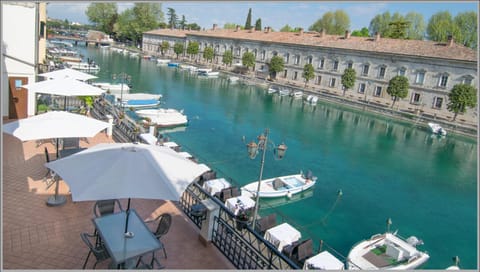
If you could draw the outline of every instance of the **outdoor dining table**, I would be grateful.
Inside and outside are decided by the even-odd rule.
[[[255,201],[250,198],[246,196],[236,196],[238,197],[233,197],[226,200],[225,205],[228,209],[232,211],[236,216],[240,210],[240,209],[247,210],[253,208],[255,205]]]
[[[330,253],[327,251],[323,251],[318,254],[310,258],[305,261],[303,269],[306,270],[312,269],[327,270],[344,270],[344,266],[343,262],[342,262]]]
[[[231,185],[226,179],[222,178],[217,178],[219,179],[214,179],[205,181],[203,187],[206,191],[212,195],[213,195],[218,192],[220,192],[224,189],[231,187]]]
[[[160,243],[134,209],[130,209],[128,220],[128,232],[132,233],[131,237],[127,237],[125,233],[125,227],[127,212],[123,211],[118,213],[111,214],[92,219],[93,222],[104,244],[113,261],[113,263],[119,267],[123,266],[128,261],[135,260],[139,257],[155,251],[162,248]]]
[[[274,245],[280,251],[282,251],[283,247],[291,244],[296,241],[298,241],[301,237],[301,233],[296,229],[287,223],[283,223],[267,230],[264,235],[264,239],[268,241]]]

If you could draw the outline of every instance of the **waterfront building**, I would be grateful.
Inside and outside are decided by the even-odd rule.
[[[354,87],[345,93],[348,98],[377,104],[387,107],[392,105],[393,99],[386,91],[390,79],[399,74],[409,79],[409,92],[407,97],[396,102],[395,106],[400,109],[414,113],[430,114],[452,120],[453,114],[447,110],[448,94],[455,84],[469,84],[478,89],[477,51],[455,43],[452,37],[445,43],[429,41],[392,39],[382,37],[378,33],[372,37],[353,37],[348,30],[344,35],[328,35],[324,32],[306,32],[302,29],[298,32],[273,32],[268,26],[262,31],[257,31],[253,28],[249,30],[241,30],[239,26],[234,30],[219,29],[214,24],[212,29],[200,31],[169,29],[159,29],[143,33],[143,51],[147,54],[160,56],[160,46],[163,41],[169,42],[170,48],[164,54],[174,56],[173,45],[178,42],[183,43],[186,49],[189,42],[197,41],[200,46],[199,54],[192,59],[187,60],[201,62],[203,51],[206,47],[213,47],[215,54],[213,65],[222,68],[222,55],[227,51],[232,50],[236,66],[241,65],[241,58],[245,52],[253,52],[257,61],[254,67],[256,77],[268,79],[268,63],[273,56],[282,56],[285,64],[284,71],[274,76],[277,82],[302,88],[306,85],[302,75],[305,64],[310,63],[315,67],[315,77],[307,84],[306,89],[313,92],[325,92],[343,95],[341,77],[346,67],[355,69],[357,78]],[[478,105],[475,109],[468,109],[467,113],[459,116],[457,120],[477,120]]]
[[[35,100],[36,94],[20,87],[28,83],[32,83],[36,81],[36,76],[41,70],[46,61],[46,3],[42,2],[12,2],[2,1],[0,10],[2,38],[2,50],[1,59],[2,63],[1,88],[2,118],[24,118],[35,114]]]

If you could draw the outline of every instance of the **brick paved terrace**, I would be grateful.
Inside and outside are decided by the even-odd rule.
[[[55,158],[55,148],[49,141],[38,146],[35,141],[22,142],[13,136],[3,133],[2,198],[3,202],[2,211],[3,223],[2,228],[3,242],[2,255],[3,269],[81,269],[84,261],[88,253],[88,249],[79,236],[81,232],[93,233],[94,226],[91,220],[93,216],[93,202],[72,202],[68,187],[64,182],[60,181],[59,193],[67,196],[67,204],[57,207],[47,207],[46,202],[47,198],[54,194],[55,185],[47,189],[43,179],[47,171],[44,165],[45,161],[44,147],[48,148],[51,158]],[[198,239],[199,231],[175,204],[169,201],[132,199],[130,206],[136,210],[143,219],[151,219],[162,213],[167,212],[171,213],[173,217],[172,227],[167,235],[161,238],[167,249],[168,258],[164,258],[162,251],[156,253],[157,258],[166,269],[234,269],[233,265],[212,245],[204,246]],[[87,147],[103,142],[113,142],[105,133],[100,133],[93,138],[80,142],[81,147]],[[108,267],[109,260],[97,264],[97,269],[104,269]],[[95,258],[91,255],[86,269],[92,268]],[[121,199],[122,207],[127,207],[127,200]]]

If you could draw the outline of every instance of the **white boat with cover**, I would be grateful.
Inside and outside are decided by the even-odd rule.
[[[84,72],[97,72],[101,69],[100,68],[97,64],[93,63],[83,62],[73,62],[67,61],[65,62],[64,62],[69,68]]]
[[[271,94],[279,92],[279,87],[272,85],[270,85],[267,91],[268,94]]]
[[[130,87],[126,84],[118,83],[120,84],[114,84],[103,82],[95,82],[91,84],[104,90],[108,91],[112,94],[121,94],[123,91],[123,94],[129,93],[130,89]]]
[[[448,132],[439,125],[439,124],[431,122],[429,122],[428,125],[433,133],[443,136],[445,136],[447,133]]]
[[[360,242],[353,247],[349,253],[347,265],[349,270],[409,270],[417,268],[426,262],[429,258],[428,254],[417,249],[416,246],[424,243],[413,236],[412,236],[405,240],[394,233],[387,232],[383,234],[376,234],[369,239]]]
[[[159,109],[147,109],[139,110],[135,111],[137,115],[141,117],[145,117],[149,118],[151,122],[161,127],[178,126],[187,124],[188,120],[186,116],[182,112],[175,109],[165,109],[161,108]]]
[[[269,198],[287,196],[291,197],[293,195],[299,193],[308,189],[315,185],[317,178],[310,175],[307,177],[302,174],[291,175],[278,177],[264,180],[261,181],[260,186],[259,195],[260,197]],[[256,197],[258,186],[258,182],[253,182],[246,185],[241,188],[242,195],[246,195],[250,197]]]
[[[116,97],[118,100],[118,102],[121,98],[121,104],[123,107],[132,108],[136,108],[155,107],[159,105],[160,103],[160,98],[163,96],[160,94],[138,93],[129,94],[128,92],[128,94],[118,95],[117,93]]]

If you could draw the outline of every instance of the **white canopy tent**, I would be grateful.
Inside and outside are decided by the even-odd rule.
[[[39,74],[39,76],[42,76],[48,79],[56,79],[69,78],[84,81],[97,78],[96,76],[86,73],[69,68],[64,68],[66,69],[62,69],[49,72],[45,73]]]
[[[78,80],[72,78],[66,77],[67,78],[62,78],[37,82],[21,86],[21,87],[26,88],[33,92],[64,96],[98,96],[105,92],[105,91],[100,88],[91,85]]]

